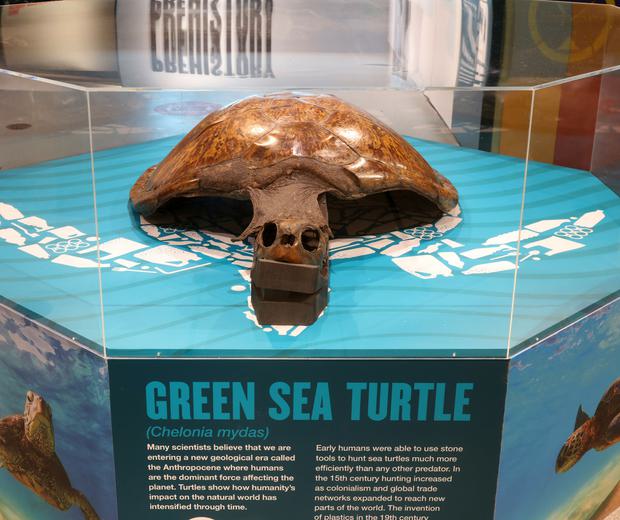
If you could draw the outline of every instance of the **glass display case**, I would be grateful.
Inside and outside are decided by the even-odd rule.
[[[81,369],[92,364],[102,373],[95,401],[107,403],[110,368],[118,489],[149,476],[131,473],[124,456],[142,468],[143,424],[131,426],[132,416],[142,414],[143,384],[178,369],[188,380],[201,371],[261,378],[284,367],[309,379],[367,372],[368,381],[408,377],[386,362],[407,368],[423,381],[427,362],[438,381],[458,379],[457,369],[498,400],[471,430],[437,433],[438,423],[427,423],[423,435],[463,444],[471,454],[488,451],[485,469],[463,462],[463,473],[481,481],[479,518],[492,518],[503,423],[504,437],[496,519],[513,518],[506,483],[527,478],[529,469],[508,462],[532,436],[542,434],[514,421],[511,414],[533,421],[546,414],[568,420],[524,397],[527,367],[560,388],[580,386],[577,368],[584,359],[557,375],[552,358],[539,353],[567,333],[572,353],[587,344],[595,349],[593,367],[612,366],[618,376],[617,300],[620,283],[620,7],[567,2],[470,0],[441,2],[411,0],[373,1],[228,0],[198,1],[66,1],[0,7],[0,296],[6,318],[0,336],[15,351],[6,360],[16,381],[27,351],[43,363],[31,373],[76,372],[74,393],[84,384]],[[406,220],[406,208],[384,195],[349,202],[327,201],[331,219],[329,305],[312,326],[259,324],[250,298],[253,240],[235,241],[251,213],[251,205],[191,206],[190,211],[167,211],[153,218],[139,216],[129,202],[129,190],[144,170],[160,162],[203,117],[241,99],[284,91],[334,95],[362,109],[398,133],[458,189],[459,208],[428,225]],[[249,505],[246,512],[225,511],[217,519],[290,518],[291,503],[302,502],[305,518],[331,518],[301,482],[314,476],[298,469],[298,491],[278,495],[275,505]],[[119,491],[119,518],[144,518],[157,502],[141,489],[140,501]],[[518,518],[542,518],[554,508],[565,486],[554,474],[548,500],[527,489],[540,509],[520,512]],[[447,492],[447,505],[424,519],[456,518],[460,497],[474,492],[463,479]],[[582,381],[598,399],[611,380],[593,369]],[[332,444],[373,444],[340,426]],[[610,332],[604,337],[576,339],[592,320]],[[294,430],[290,443],[301,447],[304,434],[320,444],[321,433]],[[116,500],[101,492],[86,478],[99,505]],[[52,518],[43,505],[33,505],[30,518]],[[474,429],[484,427],[493,433],[482,445]],[[96,412],[106,433],[109,420],[104,406]],[[397,519],[411,518],[395,509],[376,509]],[[24,399],[13,384],[6,394],[19,403]],[[406,443],[408,435],[399,430],[389,435]],[[477,373],[489,362],[494,375]],[[152,518],[187,518],[159,512]],[[601,465],[590,461],[588,479]],[[568,485],[574,493],[587,476]],[[316,369],[308,375],[300,358]],[[110,507],[101,518],[117,518]],[[581,403],[570,403],[570,416]]]

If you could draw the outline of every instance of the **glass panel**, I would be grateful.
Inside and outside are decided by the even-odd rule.
[[[473,344],[494,348],[506,354],[508,342],[518,242],[518,234],[524,185],[530,114],[533,92],[529,90],[513,90],[427,89],[425,93],[447,125],[459,148],[450,156],[451,167],[457,171],[463,179],[460,194],[463,223],[458,229],[460,237],[455,240],[464,246],[455,250],[460,263],[451,267],[454,273],[451,317],[459,324],[453,331],[458,331]],[[445,244],[440,251],[445,251],[441,259],[447,259]]]
[[[620,287],[620,244],[618,238],[618,226],[620,222],[620,157],[618,148],[620,125],[620,72],[615,71],[536,90],[528,169],[515,308],[512,326],[511,348],[516,352],[535,342],[547,333],[579,317],[612,296]]]
[[[405,219],[396,222],[394,209],[385,201],[367,198],[347,208],[329,199],[330,224],[336,236],[331,241],[330,303],[324,315],[312,326],[258,326],[250,302],[249,279],[253,250],[251,242],[233,242],[251,217],[251,207],[240,205],[193,205],[189,213],[175,209],[156,218],[142,219],[127,203],[129,190],[143,171],[160,161],[199,119],[222,104],[247,96],[248,91],[90,93],[93,113],[95,159],[102,258],[102,282],[109,355],[216,356],[226,355],[373,356],[397,354],[415,356],[505,356],[514,276],[507,245],[494,244],[498,236],[518,229],[523,187],[524,161],[507,155],[525,155],[528,116],[532,92],[456,92],[449,113],[431,101],[445,92],[360,89],[328,91],[367,111],[408,139],[431,165],[451,180],[460,192],[462,214],[445,215],[436,225],[420,226]],[[345,226],[337,219],[349,214],[355,215]]]
[[[54,323],[72,337],[77,337],[100,351],[103,347],[97,250],[97,234],[94,211],[87,102],[85,93],[42,81],[0,73],[0,255],[2,268],[0,272],[0,295],[26,311]]]
[[[15,177],[6,208],[8,227],[5,249],[27,260],[6,264],[15,271],[41,265],[59,272],[36,283],[19,277],[26,304],[39,300],[34,311],[98,345],[107,344],[112,354],[217,355],[328,355],[505,356],[507,347],[525,344],[613,287],[600,266],[617,266],[603,253],[618,254],[608,234],[617,183],[617,66],[620,62],[620,10],[612,6],[540,1],[429,2],[414,0],[306,3],[300,0],[149,2],[68,1],[0,8],[0,61],[6,68],[49,78],[44,82],[13,75],[3,75],[2,167],[8,171],[46,171],[43,189],[57,190],[52,198],[17,196],[26,177]],[[461,209],[429,227],[402,218],[400,210],[371,198],[353,211],[329,199],[330,224],[339,231],[331,242],[331,292],[328,312],[312,327],[259,327],[248,299],[252,243],[232,241],[252,214],[248,204],[218,205],[216,215],[194,204],[192,215],[175,215],[175,222],[141,220],[128,203],[129,189],[144,170],[160,161],[206,114],[246,96],[288,89],[334,94],[366,110],[409,140],[432,166],[454,182],[460,193]],[[22,243],[16,221],[27,217],[18,202],[52,227],[72,226],[91,242],[76,254],[40,252],[41,244]],[[89,169],[89,136],[92,141],[103,262],[101,266],[108,340],[104,341],[98,317],[97,244]],[[566,226],[583,228],[599,219],[585,240],[604,240],[606,245],[544,250]],[[9,295],[18,291],[11,275],[6,277]],[[596,204],[590,199],[600,192],[611,197]],[[521,263],[516,300],[514,291],[517,262]],[[66,25],[79,13],[82,25]],[[524,213],[524,175],[529,167]],[[48,168],[59,164],[66,177]],[[343,226],[342,215],[356,215]],[[3,184],[12,176],[0,173]]]

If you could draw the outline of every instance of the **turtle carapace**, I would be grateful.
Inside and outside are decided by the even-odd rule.
[[[133,186],[130,196],[134,207],[141,214],[149,216],[170,200],[183,197],[226,197],[251,200],[254,218],[239,238],[256,237],[252,274],[252,300],[259,323],[297,325],[313,323],[327,303],[329,230],[326,195],[345,200],[354,200],[382,192],[408,190],[416,193],[438,209],[440,214],[451,212],[458,204],[457,192],[449,181],[433,169],[407,141],[369,114],[331,95],[310,95],[281,93],[262,97],[250,97],[208,115],[158,164],[148,169]]]

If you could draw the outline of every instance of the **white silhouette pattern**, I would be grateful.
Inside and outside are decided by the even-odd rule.
[[[253,256],[252,239],[236,243],[233,236],[209,231],[155,226],[141,217],[140,225],[145,234],[160,241],[161,245],[151,246],[123,237],[118,237],[97,244],[96,236],[89,236],[72,226],[55,227],[39,216],[24,216],[18,208],[6,203],[0,203],[0,240],[17,247],[22,252],[40,259],[75,268],[86,269],[100,268],[118,272],[130,272],[159,275],[172,275],[226,261],[235,266],[243,283],[232,285],[230,290],[247,299],[248,308],[243,314],[264,331],[293,336],[301,334],[306,326],[260,326],[256,320],[248,293]],[[330,260],[335,261],[377,254],[389,256],[393,263],[408,274],[424,280],[442,277],[482,275],[515,270],[517,265],[529,260],[538,261],[543,256],[552,256],[586,247],[583,241],[606,216],[602,210],[589,211],[580,216],[553,220],[542,220],[525,225],[521,231],[515,230],[492,237],[472,248],[444,236],[462,222],[458,208],[453,214],[445,216],[433,225],[427,225],[382,234],[330,240]],[[521,239],[521,249],[516,248]]]

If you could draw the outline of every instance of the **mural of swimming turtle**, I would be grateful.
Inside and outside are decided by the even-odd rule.
[[[582,458],[585,453],[591,449],[602,451],[620,441],[620,377],[609,388],[601,399],[593,416],[589,417],[580,405],[577,415],[574,430],[561,449],[556,460],[556,472],[560,473],[568,471],[572,467]]]
[[[384,192],[409,191],[419,195],[420,205],[429,204],[441,215],[455,210],[458,202],[457,191],[449,181],[435,170],[406,140],[369,114],[331,95],[278,94],[250,97],[208,115],[158,164],[148,169],[133,186],[130,195],[134,208],[147,217],[173,199],[192,197],[222,197],[250,200],[253,207],[253,219],[238,239],[255,236],[252,274],[252,301],[260,324],[307,325],[314,322],[327,303],[329,226],[327,195],[343,200],[354,200]]]
[[[31,391],[27,391],[24,414],[5,417],[0,420],[0,467],[6,468],[12,476],[57,509],[65,511],[74,506],[79,507],[86,520],[99,520],[99,516],[84,495],[73,487],[67,474],[55,451],[55,442],[51,407],[42,397]]]

